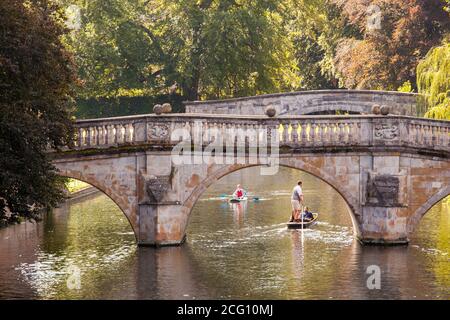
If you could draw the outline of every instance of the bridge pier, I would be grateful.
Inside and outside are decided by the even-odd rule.
[[[140,216],[139,229],[138,245],[143,246],[168,246],[181,245],[185,240],[185,232],[187,221],[187,216],[185,208],[181,205],[177,204],[141,204],[139,207]]]
[[[362,177],[361,199],[362,211],[360,227],[362,233],[356,238],[364,244],[384,244],[388,245],[405,244],[409,243],[408,234],[407,222],[408,211],[407,207],[409,195],[411,193],[409,176],[410,166],[410,162],[409,158],[402,157],[396,153],[380,153],[380,154],[362,157],[361,165]]]
[[[402,217],[401,212],[395,208],[369,207],[371,208],[363,208],[361,231],[360,235],[357,235],[357,239],[362,243],[368,245],[399,245],[408,244],[409,240],[408,238],[407,223],[406,217]]]

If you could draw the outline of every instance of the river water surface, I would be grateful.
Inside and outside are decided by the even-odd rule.
[[[408,246],[394,247],[364,247],[354,240],[350,215],[345,202],[333,188],[313,176],[296,170],[283,168],[276,176],[261,176],[258,167],[242,170],[226,176],[207,190],[195,206],[189,222],[187,241],[183,246],[157,249],[136,247],[133,233],[125,217],[114,203],[104,195],[99,193],[79,201],[67,202],[38,224],[29,223],[13,226],[0,230],[0,299],[260,299],[450,299],[450,206],[442,201],[426,214]],[[320,213],[319,223],[310,230],[287,230],[285,224],[290,214],[290,192],[298,179],[303,179],[306,200],[311,209]],[[237,183],[243,184],[250,192],[249,201],[245,204],[230,205],[219,196],[231,193]],[[378,265],[381,272],[380,289],[368,289],[367,266]]]

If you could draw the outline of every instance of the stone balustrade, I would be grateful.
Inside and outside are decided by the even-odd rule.
[[[182,137],[173,134],[176,129],[184,129],[193,138],[199,139],[198,134],[202,135],[202,144],[207,145],[219,138],[227,139],[231,136],[249,135],[251,141],[252,133],[256,132],[260,135],[265,132],[269,138],[272,132],[276,134],[281,146],[288,146],[293,148],[332,147],[346,146],[351,147],[405,147],[450,152],[449,141],[449,134],[450,122],[401,116],[376,116],[372,115],[336,116],[295,116],[271,118],[263,116],[247,116],[184,114],[173,114],[161,116],[147,115],[89,120],[80,120],[76,122],[76,139],[71,149],[78,150],[82,149],[107,148],[125,145],[142,145],[146,144],[167,146],[174,145],[180,141]]]
[[[245,97],[217,100],[195,101],[184,102],[186,113],[204,114],[257,115],[264,115],[266,108],[270,106],[276,110],[276,114],[280,116],[289,115],[337,114],[335,112],[344,113],[371,114],[373,105],[387,105],[390,109],[390,114],[413,116],[420,115],[424,113],[419,102],[419,95],[412,93],[391,92],[387,91],[355,90],[314,90],[260,95],[251,97]]]

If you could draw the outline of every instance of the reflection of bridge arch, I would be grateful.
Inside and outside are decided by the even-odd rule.
[[[360,227],[357,217],[361,214],[359,210],[358,201],[353,194],[350,193],[348,188],[347,190],[339,187],[340,183],[331,175],[324,170],[308,162],[297,159],[282,158],[280,161],[280,166],[299,170],[307,173],[323,181],[330,186],[342,197],[347,205],[353,226],[354,233],[358,236],[360,235]],[[222,178],[237,171],[261,165],[255,164],[257,165],[229,165],[220,167],[216,170],[212,170],[208,172],[208,176],[193,190],[188,199],[184,202],[184,206],[189,210],[187,210],[189,217],[186,218],[188,220],[198,200],[209,187]]]

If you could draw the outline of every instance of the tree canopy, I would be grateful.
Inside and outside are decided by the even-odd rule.
[[[416,67],[433,46],[439,45],[445,33],[450,30],[448,2],[440,0],[266,0],[262,1],[250,0],[171,0],[113,0],[106,3],[100,0],[61,0],[67,5],[79,6],[80,24],[66,39],[67,46],[74,52],[84,86],[78,95],[85,98],[136,95],[158,95],[176,92],[189,100],[233,97],[303,89],[348,88],[395,90],[410,82],[413,90],[417,90]]]
[[[86,96],[112,96],[125,91],[136,90],[154,94],[178,90],[188,99],[233,97],[284,90],[295,88],[298,82],[293,44],[286,35],[283,18],[284,5],[275,0],[256,1],[252,0],[205,0],[201,1],[179,0],[170,1],[114,0],[106,5],[102,0],[84,1],[74,1],[82,10],[82,28],[73,31],[66,41],[75,54],[80,70],[80,77],[86,82],[82,94]]]
[[[442,45],[434,48],[428,53],[426,57],[418,66],[417,70],[419,91],[425,99],[426,106],[428,110],[425,116],[440,119],[450,119],[450,41],[446,40]]]
[[[340,74],[342,83],[348,88],[390,90],[397,90],[404,82],[409,81],[416,89],[416,68],[419,62],[432,47],[440,43],[445,33],[450,30],[450,16],[444,9],[445,3],[441,0],[351,0],[347,1],[339,0],[333,0],[342,7],[343,12],[348,18],[350,23],[358,27],[362,33],[362,37],[343,38],[337,48],[335,58],[336,68]]]
[[[61,198],[60,181],[45,152],[48,147],[57,148],[65,145],[70,142],[72,133],[70,115],[72,103],[73,88],[76,78],[71,56],[64,47],[60,39],[65,30],[61,25],[62,20],[58,12],[58,7],[47,1],[26,1],[0,1],[0,15],[2,19],[0,26],[0,153],[0,219],[4,219],[8,208],[12,215],[30,215],[45,206],[54,206]]]

